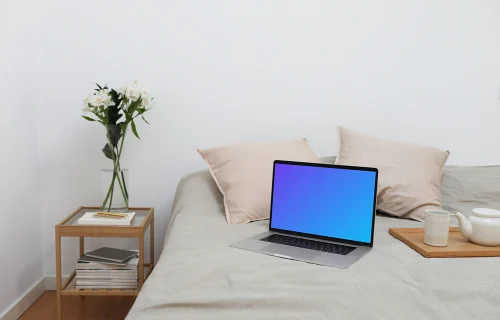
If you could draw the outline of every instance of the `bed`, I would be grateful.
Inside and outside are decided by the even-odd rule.
[[[222,197],[208,171],[192,173],[182,179],[178,186],[162,253],[154,271],[144,286],[126,319],[130,320],[161,319],[333,319],[500,319],[500,258],[426,259],[388,234],[388,227],[420,227],[420,222],[380,216],[376,217],[374,246],[373,250],[346,270],[332,268],[258,254],[229,247],[231,243],[267,230],[268,220],[241,225],[227,225],[223,212]],[[445,204],[465,211],[476,206],[499,206],[500,167],[450,168],[443,178],[442,189]]]

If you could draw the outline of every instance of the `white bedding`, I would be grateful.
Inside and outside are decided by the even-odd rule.
[[[268,220],[242,225],[228,225],[224,219],[221,195],[207,171],[188,176],[181,181],[176,195],[171,221],[168,229],[163,252],[153,273],[144,286],[126,320],[161,319],[366,319],[496,319],[500,319],[500,258],[478,258],[426,259],[388,234],[388,227],[420,227],[420,222],[377,216],[373,250],[346,270],[320,266],[258,254],[229,247],[231,243],[267,230]]]

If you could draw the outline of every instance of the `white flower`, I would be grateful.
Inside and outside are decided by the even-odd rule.
[[[131,86],[127,88],[127,94],[126,92],[127,99],[131,101],[135,101],[138,100],[141,95],[141,94],[140,90],[136,87],[135,86]]]
[[[92,95],[89,95],[85,97],[83,101],[84,106],[83,111],[83,113],[88,113],[92,111],[91,106],[90,108],[89,103],[91,99]]]
[[[125,87],[121,87],[117,92],[123,97],[132,102],[132,101],[136,101],[141,95],[141,91],[137,86],[137,82],[135,82]]]
[[[153,106],[153,104],[152,102],[153,98],[148,89],[142,89],[140,90],[141,92],[142,106],[146,108],[146,110],[150,110]]]
[[[142,106],[146,108],[146,110],[150,110],[153,107],[152,98],[151,96],[142,96]]]
[[[121,87],[117,91],[121,98],[124,98],[131,102],[137,101],[140,97],[142,100],[142,106],[149,110],[152,106],[152,101],[153,97],[151,95],[148,89],[141,89],[137,87],[137,83],[136,81],[129,85]]]
[[[121,86],[123,87],[120,87],[117,91],[118,94],[123,98],[125,96],[127,89],[127,87],[125,86]]]
[[[111,96],[108,89],[104,89],[99,91],[92,96],[91,95],[90,104],[93,106],[97,107],[101,106],[105,107],[114,106],[114,102],[111,100]]]
[[[87,105],[89,104],[86,104],[83,109],[83,112],[84,114],[92,112],[92,109]]]
[[[133,84],[128,86],[126,92],[126,96],[129,101],[134,101],[138,100],[141,95],[141,92],[139,88],[137,88],[135,81]]]
[[[150,93],[148,89],[141,89],[140,92],[141,92],[141,96],[143,99],[147,98],[151,98],[151,97]]]

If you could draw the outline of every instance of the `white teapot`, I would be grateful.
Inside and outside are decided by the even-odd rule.
[[[483,208],[477,208],[472,210],[473,213],[469,220],[459,212],[452,213],[452,215],[457,217],[459,224],[461,234],[475,244],[486,246],[500,246],[500,212],[499,210]]]

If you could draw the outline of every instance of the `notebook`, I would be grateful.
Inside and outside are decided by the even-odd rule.
[[[77,271],[80,270],[106,270],[106,272],[111,270],[113,271],[120,272],[124,271],[137,270],[138,266],[138,258],[132,258],[129,260],[122,262],[124,263],[109,261],[107,260],[88,257],[84,255],[78,259],[77,267]]]
[[[138,253],[135,251],[126,250],[107,247],[103,247],[96,250],[92,251],[86,253],[87,258],[88,257],[100,259],[107,261],[123,263],[132,258],[133,257],[137,256]],[[97,260],[93,262],[98,262]]]
[[[113,261],[87,256],[85,255],[81,257],[78,260],[79,263],[95,263],[113,265],[123,267],[127,265],[128,263],[128,261],[121,262],[117,261]]]

